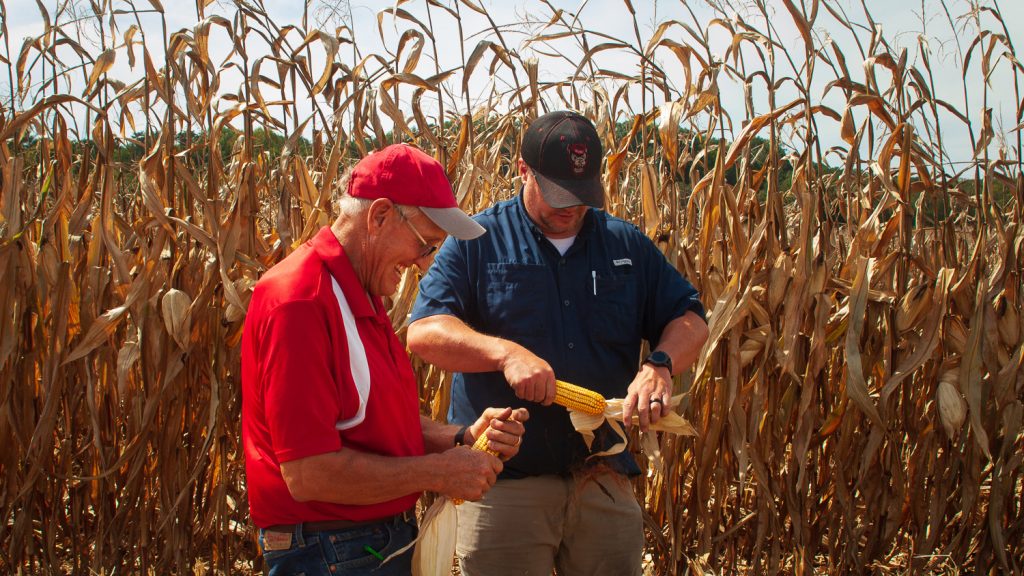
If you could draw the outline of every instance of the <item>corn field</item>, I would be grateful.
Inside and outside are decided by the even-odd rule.
[[[517,193],[515,166],[523,123],[550,109],[572,108],[592,117],[603,139],[609,212],[638,224],[697,287],[709,312],[710,338],[695,369],[677,382],[697,438],[662,436],[657,454],[635,453],[647,472],[635,485],[646,510],[648,574],[1021,574],[1024,569],[1024,270],[1023,67],[1013,48],[1022,33],[994,0],[924,0],[919,34],[897,36],[873,17],[883,3],[846,0],[718,0],[566,6],[543,0],[512,16],[472,0],[399,0],[376,5],[371,24],[356,26],[350,2],[291,3],[287,20],[272,16],[261,0],[199,1],[181,6],[126,0],[20,2],[2,4],[0,93],[0,573],[247,573],[261,568],[247,512],[240,433],[239,339],[251,288],[263,272],[333,219],[332,193],[342,170],[376,147],[399,141],[415,143],[443,161],[463,208],[472,213]],[[425,410],[442,420],[447,408],[446,375],[415,359]],[[390,304],[400,337],[417,288],[412,270]],[[30,36],[11,37],[12,11],[37,13]],[[1010,127],[997,120],[996,96],[1012,103]],[[613,35],[586,25],[614,19],[627,34]]]

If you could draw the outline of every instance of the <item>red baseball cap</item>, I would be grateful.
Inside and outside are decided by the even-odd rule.
[[[407,144],[395,144],[371,153],[359,161],[353,169],[348,185],[348,194],[353,197],[370,199],[387,198],[398,204],[418,207],[432,221],[450,235],[462,240],[470,240],[483,234],[486,230],[459,208],[450,183],[442,166],[437,160],[415,147]]]

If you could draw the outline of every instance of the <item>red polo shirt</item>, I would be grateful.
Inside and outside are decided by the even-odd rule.
[[[418,386],[405,349],[398,340],[380,299],[373,296],[373,305],[358,280],[347,256],[329,227],[324,227],[316,236],[267,272],[255,287],[246,318],[242,341],[242,427],[250,513],[257,527],[337,519],[362,520],[386,517],[414,506],[420,493],[373,505],[342,505],[315,501],[299,502],[292,498],[280,474],[279,463],[335,451],[345,447],[368,453],[393,456],[423,455],[424,449],[419,410]],[[361,423],[340,432],[335,423],[359,417],[360,400],[352,366],[348,337],[332,279],[336,280],[352,313],[369,371],[369,390]]]

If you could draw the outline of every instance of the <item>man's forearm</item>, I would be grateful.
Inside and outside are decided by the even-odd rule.
[[[671,356],[674,374],[685,372],[695,363],[704,344],[709,334],[707,325],[703,319],[693,311],[689,311],[684,315],[671,321],[665,328],[659,341],[653,349],[662,350]]]
[[[493,484],[502,468],[501,460],[488,452],[463,449],[448,450],[442,453],[403,457],[386,456],[361,452],[350,448],[282,463],[280,469],[291,496],[298,501],[318,501],[350,505],[366,505],[378,503],[425,491],[439,492],[450,497],[471,500],[479,499]],[[497,449],[503,458],[511,458],[518,452],[519,438],[523,432],[522,423],[516,422],[509,426],[510,432]]]
[[[481,372],[500,371],[505,358],[509,355],[511,347],[519,346],[511,341],[483,334],[471,328],[458,318],[448,315],[436,315],[415,321],[409,327],[407,335],[407,344],[410,350],[428,362],[444,370],[464,372]]]
[[[427,454],[442,452],[453,447],[455,433],[462,427],[455,425],[443,424],[421,415],[421,425],[423,433],[425,450]]]
[[[280,469],[293,498],[300,501],[319,501],[351,505],[365,505],[388,501],[413,493],[429,490],[437,490],[440,483],[437,456],[431,455],[415,457],[390,457],[360,452],[349,448],[282,463]]]

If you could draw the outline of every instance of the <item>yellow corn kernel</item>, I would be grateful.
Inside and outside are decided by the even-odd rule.
[[[554,401],[556,404],[582,412],[594,415],[602,414],[605,410],[606,404],[605,398],[600,394],[591,390],[572,384],[562,381],[556,379],[556,395]]]
[[[472,447],[473,450],[483,451],[495,456],[501,456],[498,452],[489,448],[489,442],[485,432],[480,434],[480,435],[475,441]]]

